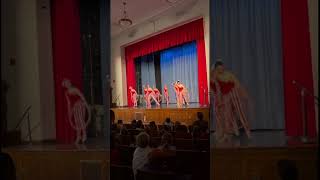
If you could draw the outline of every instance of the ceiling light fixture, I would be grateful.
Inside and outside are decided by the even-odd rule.
[[[131,25],[132,25],[132,20],[128,18],[127,12],[126,9],[126,3],[124,0],[123,5],[123,18],[122,18],[118,21],[119,25],[123,27],[127,27]]]

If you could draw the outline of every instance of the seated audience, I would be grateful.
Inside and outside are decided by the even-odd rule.
[[[129,134],[127,128],[124,126],[123,125],[120,129],[120,135],[128,135]]]
[[[116,126],[117,124],[117,129],[120,130],[124,125],[123,126],[123,121],[122,120],[118,120]]]
[[[144,126],[141,120],[138,120],[136,125],[136,129],[138,130],[142,130],[140,131],[144,130]]]
[[[150,125],[145,128],[145,129],[148,134],[153,137],[155,137],[159,135],[158,133],[158,129],[157,126],[154,121],[152,121],[148,124]]]
[[[164,127],[169,127],[169,130],[172,131],[173,131],[174,126],[173,122],[171,122],[170,118],[166,118],[165,122],[163,123]]]
[[[137,170],[143,168],[149,161],[149,157],[152,150],[149,145],[150,141],[150,138],[148,134],[144,132],[142,132],[136,136],[136,144],[137,146],[135,150],[133,156],[132,166],[133,172],[135,177],[137,173]]]
[[[208,129],[208,122],[203,119],[203,113],[201,112],[197,112],[197,120],[193,123],[193,127],[197,126],[198,127],[199,127],[201,132],[203,133],[207,133]]]
[[[135,120],[132,120],[131,124],[131,128],[134,129],[136,129],[137,123],[138,122],[134,119]]]
[[[120,161],[120,153],[118,148],[120,144],[120,141],[119,136],[113,136],[111,137],[110,148],[110,159],[112,164],[118,164]]]
[[[159,147],[157,148],[160,150],[174,150],[176,149],[174,145],[173,147],[173,135],[172,137],[171,133],[166,132],[162,135],[161,139],[161,143]]]

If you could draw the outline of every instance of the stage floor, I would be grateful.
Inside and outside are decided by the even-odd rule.
[[[161,104],[160,106],[156,106],[154,103],[151,107],[152,108],[147,108],[146,106],[130,107],[117,107],[115,108],[122,109],[180,109],[197,108],[207,108],[210,106],[203,106],[198,103],[191,103],[187,106],[184,106],[180,108],[177,107],[176,103],[172,103],[167,106],[166,104]]]

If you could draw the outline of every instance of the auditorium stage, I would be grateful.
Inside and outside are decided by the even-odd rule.
[[[209,107],[203,107],[196,103],[192,103],[194,104],[191,104],[187,107],[178,108],[177,109],[176,104],[171,104],[167,107],[166,105],[161,105],[161,107],[159,107],[153,106],[152,108],[138,107],[137,108],[131,107],[125,107],[111,108],[111,109],[114,113],[115,118],[115,122],[121,119],[124,123],[128,123],[129,125],[133,119],[140,120],[138,119],[143,120],[145,115],[145,117],[146,121],[143,123],[148,123],[155,120],[156,124],[161,124],[163,123],[165,119],[169,117],[173,122],[178,121],[179,121],[183,124],[187,125],[191,125],[195,121],[197,116],[197,112],[202,112],[204,115],[204,119],[208,121],[209,119]]]

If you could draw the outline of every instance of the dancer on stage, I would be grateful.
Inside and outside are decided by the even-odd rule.
[[[157,100],[158,103],[162,102],[161,101],[161,94],[159,90],[154,86],[153,90],[155,94],[155,96]]]
[[[174,88],[176,92],[177,98],[177,105],[178,107],[182,107],[182,105],[189,105],[189,97],[187,88],[178,80],[178,81],[174,83]]]
[[[72,128],[76,130],[76,135],[77,135],[76,139],[75,144],[78,144],[81,139],[82,143],[84,143],[85,142],[87,138],[86,129],[91,119],[91,113],[90,108],[82,93],[75,87],[73,86],[69,80],[65,79],[62,83],[62,86],[66,88],[65,95],[67,101],[68,113],[68,119],[70,124]]]
[[[137,107],[137,93],[135,89],[133,89],[130,85],[129,88],[130,93],[131,97],[131,100],[134,105],[134,107]]]
[[[166,101],[166,105],[169,106],[169,94],[168,90],[167,85],[164,85],[164,96]]]
[[[224,70],[223,62],[219,61],[215,63],[215,67],[211,69],[211,74],[210,87],[213,92],[214,100],[214,108],[216,123],[216,138],[222,141],[230,139],[232,135],[239,135],[239,129],[244,128],[247,136],[251,138],[249,126],[245,111],[245,107],[247,97],[238,80],[231,72]]]
[[[178,108],[182,107],[182,102],[180,98],[179,88],[178,85],[178,81],[177,81],[172,84],[176,95],[176,100],[177,106]]]
[[[147,86],[143,86],[144,94],[144,98],[146,106],[147,107],[151,107],[151,105],[148,91],[148,87]]]
[[[156,102],[157,106],[160,106],[159,102],[157,101],[156,96],[154,91],[149,85],[148,83],[147,85],[148,97],[147,95],[148,100],[147,100],[149,104],[148,105],[147,107],[151,108],[151,99],[152,99]]]

